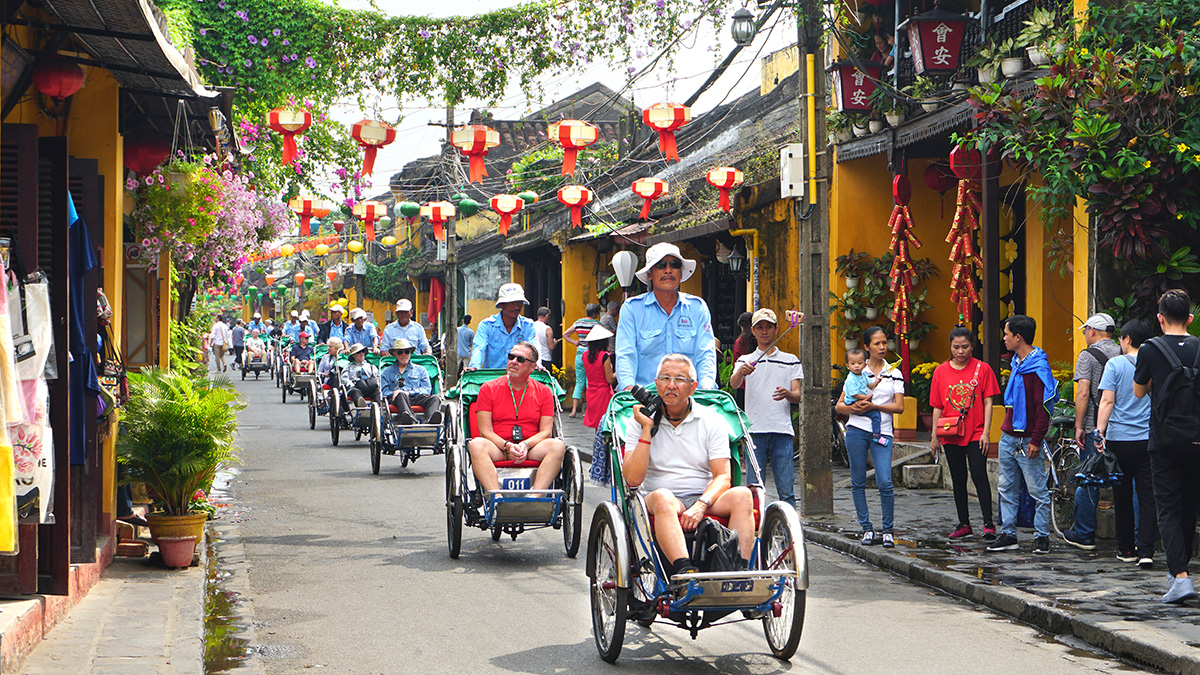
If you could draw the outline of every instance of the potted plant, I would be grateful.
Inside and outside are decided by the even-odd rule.
[[[1001,72],[1008,78],[1014,77],[1021,73],[1025,68],[1025,62],[1023,54],[1024,50],[1018,46],[1014,40],[1008,39],[999,44],[1003,48],[1000,66]]]
[[[897,127],[904,121],[904,109],[899,97],[886,90],[882,87],[877,87],[872,95],[872,105],[876,112],[883,115],[888,125],[892,127]]]
[[[998,42],[988,40],[980,44],[974,56],[966,62],[966,66],[976,68],[979,82],[984,84],[993,82],[996,78],[996,72],[1001,66],[1002,62],[1013,50],[1013,43],[1011,39]]]
[[[1035,8],[1023,24],[1023,29],[1017,38],[1018,43],[1025,45],[1027,55],[1034,66],[1044,66],[1049,65],[1051,57],[1061,52],[1065,47],[1065,40],[1064,31],[1058,26],[1056,13],[1046,8]]]
[[[869,125],[866,115],[861,113],[851,114],[851,120],[853,135],[856,137],[864,137],[870,134]]]
[[[845,351],[849,352],[851,350],[858,348],[862,329],[858,326],[852,323],[846,322],[839,322],[836,327],[839,338],[843,340],[843,344]]]
[[[831,139],[831,143],[838,142],[845,142],[850,140],[854,137],[853,130],[852,118],[847,114],[836,111],[829,111],[826,117],[826,124]]]
[[[883,131],[886,127],[886,122],[878,112],[872,112],[868,119],[868,128],[870,134],[875,134]]]
[[[931,96],[938,91],[938,84],[931,78],[923,75],[917,77],[913,84],[909,88],[913,98],[922,99],[921,106],[924,111],[928,113],[933,112],[940,106],[941,102]]]
[[[834,299],[834,310],[841,312],[845,320],[850,321],[858,320],[864,317],[866,313],[866,306],[861,295],[857,289],[850,289],[840,296],[833,295]]]
[[[147,368],[129,375],[131,396],[122,413],[122,428],[117,441],[118,462],[125,468],[127,482],[145,485],[155,509],[147,518],[155,543],[166,538],[177,544],[180,537],[192,539],[191,547],[201,539],[208,514],[196,505],[197,493],[206,494],[219,468],[236,461],[233,442],[237,424],[237,412],[245,408],[228,378],[193,377],[180,371]]]
[[[856,288],[862,275],[871,269],[871,256],[865,252],[856,252],[852,249],[846,254],[840,255],[835,258],[835,271],[843,276],[848,289]]]
[[[907,336],[910,351],[917,349],[921,341],[931,332],[938,327],[930,322],[918,321],[911,326]]]

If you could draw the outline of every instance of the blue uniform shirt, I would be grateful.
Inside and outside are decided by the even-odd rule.
[[[345,341],[347,346],[351,346],[355,344],[361,344],[370,349],[374,349],[376,336],[374,326],[368,322],[364,322],[362,330],[351,324],[345,331]]]
[[[620,312],[617,335],[616,373],[619,391],[635,384],[647,386],[654,382],[661,357],[674,352],[690,357],[696,366],[700,389],[716,389],[716,365],[715,344],[709,309],[703,299],[680,291],[676,303],[669,315],[659,305],[653,291],[627,299]]]
[[[298,336],[301,331],[301,326],[299,322],[293,323],[289,321],[282,326],[283,334],[294,342],[298,341]]]
[[[464,325],[457,328],[457,352],[459,358],[470,358],[475,335],[475,331]]]
[[[267,334],[267,328],[266,324],[261,321],[251,321],[248,325],[247,332],[251,332],[257,330],[262,334]]]
[[[429,351],[430,346],[423,328],[416,322],[410,320],[406,326],[400,326],[398,322],[392,322],[385,327],[381,344],[381,350],[390,351],[397,339],[403,337],[416,348],[417,353],[423,354]]]
[[[501,318],[501,314],[497,313],[481,321],[475,334],[469,368],[504,369],[507,365],[507,355],[513,346],[520,341],[534,342],[534,322],[525,316],[518,316],[511,331],[506,329]]]
[[[424,367],[410,362],[409,366],[402,374],[397,364],[393,363],[384,369],[381,378],[381,389],[384,397],[389,398],[397,391],[403,391],[409,394],[420,394],[429,395],[433,389],[428,373]]]

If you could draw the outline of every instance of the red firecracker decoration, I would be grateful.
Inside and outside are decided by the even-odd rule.
[[[582,207],[591,202],[592,194],[588,188],[577,185],[568,185],[559,189],[557,193],[557,197],[559,201],[570,208],[572,218],[573,226],[577,228],[582,228]]]
[[[654,177],[645,177],[635,180],[632,184],[632,191],[644,200],[643,206],[639,215],[640,220],[648,220],[651,207],[653,201],[667,192],[669,186],[666,182]]]
[[[426,218],[432,223],[435,237],[438,241],[445,241],[446,237],[443,225],[448,220],[456,215],[455,205],[450,202],[442,201],[422,205],[420,208],[420,215]]]
[[[564,156],[561,175],[573,175],[575,171],[576,160],[578,151],[591,145],[599,139],[599,128],[585,121],[567,119],[550,125],[548,131],[549,140],[562,146],[564,150]]]
[[[369,200],[355,204],[352,210],[353,215],[362,220],[364,223],[366,238],[371,241],[376,240],[374,225],[376,220],[387,215],[387,205],[377,201]]]
[[[897,340],[900,344],[904,372],[907,379],[909,368],[909,349],[906,337],[910,329],[910,323],[914,319],[912,311],[913,291],[913,268],[911,250],[923,245],[913,232],[913,222],[908,206],[911,196],[911,186],[907,177],[899,174],[893,181],[894,208],[889,223],[891,234],[890,249],[894,256],[890,276],[890,290],[894,295],[894,302],[890,318],[894,322]]]
[[[283,136],[282,163],[286,165],[294,162],[297,149],[295,136],[307,130],[312,122],[312,115],[308,111],[277,108],[270,111],[267,116],[267,121],[270,128]]]
[[[300,217],[300,234],[304,237],[310,236],[310,221],[311,217],[323,218],[331,212],[332,206],[327,202],[318,198],[302,196],[296,196],[289,201],[288,206]]]
[[[968,324],[972,319],[971,305],[979,301],[978,291],[975,284],[976,271],[982,267],[981,260],[974,249],[973,236],[978,227],[978,215],[980,211],[980,203],[976,193],[977,185],[973,179],[964,179],[959,182],[957,198],[957,208],[952,227],[945,241],[952,245],[949,259],[953,264],[950,286],[951,290],[951,300],[957,304],[960,324]]]
[[[395,140],[396,132],[392,126],[384,121],[365,119],[352,125],[352,136],[364,150],[363,175],[372,175],[375,160],[378,149],[391,143]]]
[[[498,227],[498,233],[506,237],[511,227],[512,216],[521,211],[525,204],[524,200],[518,196],[507,194],[502,194],[491,197],[490,201],[490,207],[500,215],[500,221]]]
[[[661,153],[669,160],[674,159],[677,163],[680,159],[678,154],[674,132],[686,124],[691,120],[691,111],[690,107],[674,103],[657,103],[643,110],[643,123],[657,131],[659,135],[659,145]]]
[[[32,77],[32,82],[37,91],[57,101],[61,101],[73,95],[81,88],[84,78],[84,72],[78,65],[63,58],[53,57],[38,62],[33,68]]]
[[[732,167],[718,167],[707,172],[706,179],[709,184],[718,189],[720,193],[719,204],[720,208],[728,213],[731,209],[729,191],[741,185],[744,181],[744,174],[739,170]]]
[[[484,158],[490,150],[500,144],[500,136],[498,132],[484,125],[467,125],[453,131],[451,135],[451,143],[469,158],[469,182],[479,182],[487,173]]]

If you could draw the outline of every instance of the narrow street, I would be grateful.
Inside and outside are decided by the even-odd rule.
[[[232,532],[244,547],[249,572],[248,603],[257,635],[256,651],[267,673],[325,672],[350,673],[615,672],[598,658],[591,636],[584,549],[574,561],[565,557],[559,531],[537,531],[495,543],[482,530],[465,531],[461,559],[447,557],[442,458],[428,457],[402,470],[397,459],[384,457],[380,476],[370,474],[367,442],[344,433],[340,447],[332,447],[325,418],[310,432],[305,404],[295,397],[281,405],[279,389],[265,379],[237,384],[250,406],[241,415],[242,472],[233,485]],[[771,658],[759,623],[749,623],[706,630],[693,642],[684,631],[659,623],[649,632],[631,623],[618,667],[625,672],[767,673],[793,671],[832,673],[902,672],[959,673],[1036,672],[1040,673],[1135,672],[1134,668],[888,574],[837,553],[810,545],[812,578],[804,636],[797,657],[789,664]],[[605,491],[588,485],[585,526]]]

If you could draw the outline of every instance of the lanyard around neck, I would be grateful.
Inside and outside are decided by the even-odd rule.
[[[524,399],[528,393],[529,385],[528,381],[523,389],[523,393],[519,404],[515,396],[515,391],[514,391],[510,380],[507,384],[510,391],[510,395],[514,404],[514,407],[516,418],[519,419],[520,409]]]

